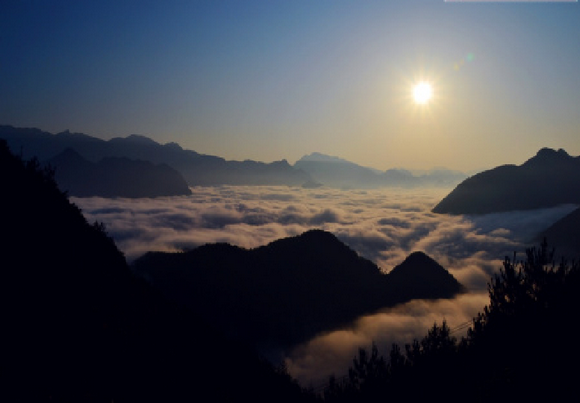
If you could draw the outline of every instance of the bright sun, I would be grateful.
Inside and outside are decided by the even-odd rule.
[[[427,82],[423,81],[416,84],[413,88],[413,96],[415,103],[420,104],[427,104],[431,99],[433,94],[433,90],[431,84]]]

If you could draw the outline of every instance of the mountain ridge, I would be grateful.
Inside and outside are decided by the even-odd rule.
[[[180,172],[190,186],[231,185],[280,185],[299,186],[313,180],[308,174],[293,167],[283,161],[270,163],[254,161],[228,161],[220,157],[202,154],[184,149],[176,143],[161,144],[145,136],[132,134],[126,137],[116,137],[109,140],[104,140],[81,133],[71,133],[67,131],[55,134],[32,128],[17,128],[5,125],[0,127],[0,138],[6,139],[11,150],[16,153],[21,153],[24,158],[36,157],[40,160],[48,160],[68,148],[72,148],[88,161],[96,162],[107,157],[125,157],[130,159],[147,161],[157,164],[166,164]]]
[[[55,178],[60,187],[66,191],[72,196],[83,197],[99,196],[104,197],[127,197],[131,198],[190,195],[192,192],[179,172],[165,164],[154,164],[148,161],[132,160],[125,157],[106,157],[96,162],[88,161],[72,148],[68,148],[45,163],[55,169]]]
[[[511,164],[502,165],[475,175],[468,178],[462,182],[433,208],[432,212],[444,214],[482,214],[518,210],[526,210],[539,208],[552,207],[562,204],[580,204],[580,157],[573,157],[561,149],[557,151],[547,148],[542,148],[535,155],[519,166]]]
[[[363,166],[339,157],[326,155],[319,152],[313,152],[297,160],[294,166],[308,173],[318,181],[328,186],[340,188],[364,188],[397,187],[439,186],[444,187],[455,185],[467,176],[463,173],[442,168],[434,169],[420,175],[415,175],[409,170],[401,168],[393,168],[383,171]]]
[[[388,274],[392,280],[396,279],[397,282],[404,283],[413,283],[413,290],[401,290],[408,292],[407,298],[411,298],[412,293],[420,292],[424,295],[428,295],[432,290],[432,283],[438,283],[439,287],[449,287],[450,292],[458,289],[463,292],[465,288],[444,268],[440,264],[423,252],[419,251],[415,251],[405,258],[403,262],[393,268]],[[435,294],[432,298],[436,298]]]
[[[462,286],[445,270],[434,274],[434,278],[424,288],[415,288],[410,282],[410,276],[385,275],[375,264],[360,256],[330,233],[320,230],[311,230],[293,237],[283,238],[260,247],[249,250],[226,244],[209,244],[184,253],[150,252],[137,259],[132,266],[133,270],[147,279],[163,293],[190,307],[196,307],[207,320],[218,317],[217,324],[228,334],[233,334],[258,345],[277,345],[284,348],[306,341],[317,333],[345,325],[360,316],[414,298],[449,298],[462,291]]]
[[[13,152],[22,154],[24,158],[38,157],[41,161],[53,158],[67,148],[72,148],[84,158],[92,162],[97,162],[106,157],[125,157],[135,160],[149,161],[155,164],[165,163],[180,172],[190,186],[235,185],[280,185],[314,187],[321,185],[342,188],[373,188],[380,187],[453,186],[467,175],[452,170],[434,169],[423,175],[414,175],[408,169],[394,168],[384,171],[362,166],[339,157],[335,157],[316,152],[304,156],[292,165],[285,159],[268,163],[250,160],[238,161],[230,161],[218,156],[208,155],[185,149],[175,142],[161,144],[146,136],[135,134],[124,137],[116,137],[106,140],[81,133],[73,133],[66,131],[54,134],[34,128],[17,128],[7,125],[0,125],[0,138],[6,139]],[[326,172],[329,163],[333,163],[334,172]]]

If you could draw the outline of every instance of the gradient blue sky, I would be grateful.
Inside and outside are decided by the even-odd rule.
[[[3,0],[0,6],[0,123],[58,132],[67,129],[107,139],[136,133],[146,135],[162,143],[176,141],[186,148],[231,159],[269,161],[287,159],[290,163],[313,151],[337,155],[363,165],[384,169],[395,167],[426,169],[437,166],[469,170],[525,161],[542,147],[563,148],[573,155],[580,155],[580,8],[577,2],[517,3],[453,3],[440,0],[368,0],[58,1]],[[422,78],[434,84],[434,98],[427,106],[414,105],[411,95],[412,85]]]

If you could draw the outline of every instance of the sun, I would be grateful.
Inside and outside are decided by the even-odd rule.
[[[428,103],[431,99],[433,95],[433,89],[431,84],[425,81],[422,81],[414,85],[413,90],[413,97],[416,104],[424,105]]]

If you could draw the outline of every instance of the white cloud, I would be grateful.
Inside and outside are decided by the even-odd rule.
[[[486,287],[491,275],[499,269],[504,256],[511,256],[514,251],[524,252],[525,245],[533,236],[573,210],[575,206],[562,206],[557,208],[476,216],[453,216],[433,214],[430,210],[449,191],[438,189],[397,190],[393,189],[364,190],[306,189],[294,187],[220,187],[194,187],[192,196],[146,199],[72,198],[90,222],[101,221],[130,261],[148,251],[173,251],[190,249],[206,243],[226,242],[247,248],[254,248],[284,237],[297,235],[309,229],[318,228],[330,231],[360,254],[374,261],[385,271],[389,271],[415,250],[425,251],[449,271],[472,292],[453,300],[432,302],[415,301],[385,312],[361,318],[349,328],[319,336],[289,354],[287,361],[291,374],[302,381],[321,379],[339,368],[346,370],[359,346],[369,346],[373,340],[387,347],[392,341],[407,342],[423,336],[429,326],[446,318],[451,325],[471,319],[486,303]]]
[[[339,378],[347,374],[347,370],[360,347],[370,350],[372,343],[376,344],[379,352],[387,358],[392,345],[396,343],[402,347],[415,339],[419,340],[426,335],[426,330],[436,322],[441,325],[445,320],[452,330],[456,329],[470,321],[488,301],[486,293],[469,293],[450,300],[441,300],[433,301],[417,300],[361,318],[354,322],[351,327],[325,333],[296,348],[285,358],[285,363],[290,373],[305,386],[320,387],[333,375]],[[466,333],[462,327],[454,336],[459,338]]]

